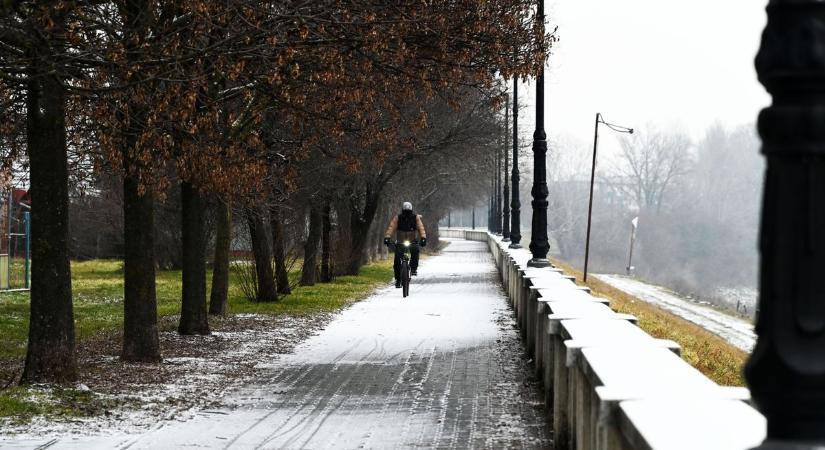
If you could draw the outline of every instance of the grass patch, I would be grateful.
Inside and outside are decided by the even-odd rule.
[[[98,414],[111,406],[112,401],[102,399],[90,391],[81,390],[57,386],[55,387],[15,387],[4,390],[0,396],[0,418],[8,418],[13,424],[25,424],[34,417],[46,415],[52,417],[90,417]]]
[[[376,262],[363,267],[359,276],[340,276],[330,283],[319,283],[314,286],[298,286],[290,295],[282,296],[278,302],[262,303],[252,302],[243,296],[234,275],[230,275],[230,314],[302,315],[337,311],[350,304],[366,297],[376,288],[386,284],[392,279],[392,260]],[[76,337],[79,342],[94,338],[102,333],[119,330],[123,325],[123,303],[124,291],[121,261],[96,260],[72,263],[72,284]],[[59,387],[43,388],[12,387],[4,390],[0,388],[0,417],[24,423],[34,416],[80,416],[93,415],[105,403],[89,392]],[[29,294],[25,292],[0,293],[0,362],[18,361],[24,357],[27,343],[29,311]],[[158,271],[156,279],[156,288],[159,318],[180,314],[181,289],[181,271]],[[160,321],[164,329],[174,329],[174,321]],[[8,381],[0,379],[0,387]],[[211,272],[207,279],[211,281]]]
[[[292,294],[281,297],[280,302],[258,303],[250,301],[243,296],[233,275],[230,281],[230,313],[287,314],[307,314],[321,312],[333,312],[363,297],[392,278],[392,261],[382,261],[365,266],[359,276],[342,276],[329,283],[319,283],[314,286],[300,286],[294,289]],[[123,296],[122,261],[96,261],[72,262],[72,278],[75,324],[78,341],[88,339],[101,332],[121,329],[123,321]],[[20,358],[25,355],[28,329],[29,296],[27,292],[0,293],[0,336],[5,337],[0,344],[0,359]],[[156,276],[158,311],[160,317],[180,314],[181,271],[159,271]]]
[[[243,297],[239,288],[230,288],[230,313],[282,314],[290,314],[295,315],[337,311],[345,306],[363,298],[376,288],[390,281],[393,277],[392,264],[391,260],[372,263],[362,268],[359,276],[340,276],[330,283],[319,283],[314,286],[300,286],[294,289],[290,295],[281,297],[278,302],[260,303],[250,301]]]
[[[638,318],[640,327],[656,338],[669,339],[681,345],[683,357],[687,362],[720,385],[731,386],[745,386],[742,370],[747,357],[747,353],[733,346],[718,336],[692,323],[592,277],[585,283],[581,282],[582,273],[563,262],[554,259],[552,263],[567,273],[575,276],[578,284],[586,284],[597,296],[610,299],[612,308],[618,312],[632,314]]]

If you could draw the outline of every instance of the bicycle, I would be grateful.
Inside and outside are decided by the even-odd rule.
[[[400,243],[397,240],[390,248],[396,253],[398,245],[401,245],[401,264],[400,273],[402,288],[402,294],[404,298],[409,297],[409,292],[411,277],[410,257],[409,256],[410,248],[414,243],[410,241],[406,240]]]

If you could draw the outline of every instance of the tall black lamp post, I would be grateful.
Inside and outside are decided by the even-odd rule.
[[[494,212],[494,226],[496,234],[501,234],[502,230],[502,183],[501,176],[502,160],[501,149],[497,147],[496,154],[496,208]]]
[[[505,132],[503,138],[503,142],[502,151],[504,155],[503,178],[504,178],[503,199],[502,241],[505,242],[510,242],[510,223],[509,180],[507,176],[509,161],[509,153],[507,143],[509,132],[509,97],[505,109]]]
[[[551,266],[547,256],[549,249],[549,244],[547,230],[548,187],[546,181],[546,157],[547,149],[546,134],[544,128],[544,69],[543,64],[537,79],[536,96],[536,128],[534,133],[532,150],[534,155],[534,179],[531,191],[533,212],[532,217],[530,250],[533,257],[528,262],[528,266],[542,268]],[[538,17],[544,30],[544,0],[539,0],[538,11]]]
[[[633,134],[634,130],[631,128],[623,127],[611,124],[604,121],[601,113],[596,113],[594,144],[593,149],[590,184],[588,213],[587,220],[586,240],[585,259],[584,264],[583,281],[587,282],[590,244],[591,226],[593,197],[595,170],[597,154],[598,138],[598,133],[599,125],[603,124],[612,130],[617,132],[624,133]]]
[[[822,204],[825,193],[825,55],[825,3],[820,0],[769,0],[768,19],[755,65],[759,79],[773,98],[772,105],[761,112],[758,126],[767,163],[761,216],[760,259],[760,293],[756,327],[757,343],[745,368],[745,376],[756,404],[767,420],[767,441],[760,449],[790,449],[809,450],[825,448],[825,299],[821,278],[825,268],[825,216]]]
[[[487,218],[488,230],[489,232],[494,233],[494,221],[495,199],[495,180],[494,169],[491,172],[490,195]],[[494,166],[494,163],[491,157],[490,161],[492,166]]]
[[[514,78],[513,101],[513,143],[512,184],[511,214],[512,214],[510,235],[511,243],[509,247],[515,249],[523,247],[520,244],[521,239],[520,226],[520,208],[518,156],[518,77]]]

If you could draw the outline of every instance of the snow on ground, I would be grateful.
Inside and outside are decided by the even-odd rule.
[[[266,316],[239,314],[219,321],[222,329],[207,336],[181,336],[175,331],[162,332],[159,337],[166,356],[160,365],[121,362],[117,356],[119,346],[103,339],[91,356],[88,351],[80,354],[81,377],[79,389],[90,392],[100,406],[87,416],[36,417],[29,421],[16,421],[12,418],[0,420],[0,448],[12,447],[33,448],[27,442],[41,442],[45,435],[51,439],[72,435],[73,439],[143,433],[169,422],[187,421],[204,411],[224,407],[227,391],[258,376],[256,367],[261,360],[276,360],[291,352],[294,347],[326,325],[333,316],[327,313],[310,316]],[[45,386],[35,390],[46,397],[53,388]]]
[[[596,277],[620,290],[653,304],[706,329],[711,332],[721,337],[731,344],[747,352],[752,350],[756,340],[753,326],[751,322],[724,313],[688,300],[665,288],[649,284],[625,276],[600,274]]]
[[[724,306],[741,314],[754,318],[758,299],[758,292],[756,289],[743,287],[739,288],[734,288],[722,287],[714,290],[711,296],[712,300]]]
[[[234,448],[548,448],[552,445],[547,418],[534,367],[528,361],[491,256],[484,243],[455,240],[440,256],[425,260],[411,286],[411,296],[403,299],[399,289],[385,288],[341,313],[318,334],[302,342],[288,355],[251,351],[256,359],[251,376],[227,388],[218,406],[200,405],[169,421],[158,421],[158,426],[134,432],[124,431],[93,437],[64,432],[0,439],[0,447],[33,449],[46,444],[51,449],[150,449],[192,447],[217,449]],[[207,362],[181,355],[172,360],[198,373]],[[230,354],[218,364],[227,366],[236,355]],[[260,336],[247,342],[265,342],[273,336]],[[250,354],[250,349],[238,349],[243,354]]]

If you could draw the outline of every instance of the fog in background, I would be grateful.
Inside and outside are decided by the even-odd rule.
[[[549,141],[548,172],[551,205],[549,214],[552,254],[582,267],[584,256],[588,189],[595,114],[600,111],[611,122],[637,130],[631,139],[601,127],[590,269],[595,272],[625,273],[632,217],[641,216],[633,264],[639,278],[731,307],[740,302],[754,303],[758,262],[757,235],[764,165],[755,128],[756,116],[771,100],[756,78],[753,62],[766,21],[765,2],[746,0],[676,2],[672,0],[557,0],[546,5],[549,25],[558,26],[559,41],[546,68],[546,127]],[[520,136],[526,152],[521,161],[522,229],[529,240],[532,162],[529,149],[534,127],[535,86],[520,84]],[[634,178],[629,157],[642,161],[647,148],[649,163],[661,163],[675,171],[662,190],[656,169]],[[486,199],[477,205],[477,225],[486,228]],[[639,181],[648,188],[638,192]]]
[[[633,258],[634,275],[644,280],[667,286],[680,292],[732,307],[743,300],[752,303],[757,280],[757,237],[764,163],[759,151],[759,141],[752,125],[728,128],[716,123],[696,142],[687,134],[650,125],[621,140],[621,154],[599,167],[594,196],[590,265],[590,273],[626,273],[633,218],[639,218]],[[555,242],[553,252],[560,258],[581,267],[584,259],[590,163],[590,151],[573,143],[559,143],[549,162],[548,184],[550,192],[549,231]]]
[[[649,123],[631,135],[618,138],[618,154],[599,160],[596,176],[589,273],[626,273],[633,219],[639,218],[632,263],[634,276],[645,281],[665,286],[685,295],[710,302],[749,314],[753,314],[756,295],[758,260],[757,241],[764,161],[759,151],[760,143],[753,124],[727,127],[720,123],[711,124],[697,140],[686,132]],[[582,269],[584,258],[592,144],[570,139],[552,141],[548,155],[548,233],[551,239],[551,255]],[[530,239],[532,164],[529,155],[530,139],[524,139],[521,194],[523,243],[526,248]],[[476,228],[487,229],[487,194],[476,207]],[[452,226],[471,226],[470,209],[452,212]]]

